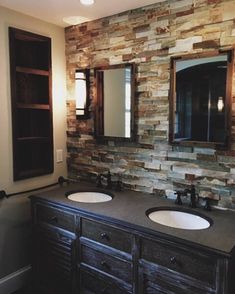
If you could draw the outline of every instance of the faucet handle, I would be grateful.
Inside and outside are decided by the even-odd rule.
[[[205,203],[204,208],[205,210],[210,211],[212,210],[210,203],[210,198],[206,197],[205,199]]]
[[[121,191],[122,189],[122,182],[119,178],[116,183],[116,191]]]
[[[112,189],[112,184],[111,175],[110,171],[108,171],[107,178],[107,189]]]
[[[199,199],[201,199],[206,202],[205,203],[203,206],[204,209],[208,211],[211,211],[212,210],[210,202],[211,198],[209,197],[207,197],[199,196]]]
[[[180,205],[182,205],[181,194],[182,196],[182,191],[177,191],[174,193],[178,196],[177,197],[175,201],[175,204]]]
[[[197,199],[195,185],[191,185],[190,192],[190,206],[191,208],[195,208],[198,206],[196,205]]]
[[[203,200],[204,202],[205,200],[204,208],[205,210],[210,211],[212,210],[211,205],[211,200],[214,200],[219,201],[221,199],[220,195],[214,194],[212,193],[214,192],[208,191],[202,191],[199,196],[199,198]]]
[[[101,174],[98,174],[96,180],[96,187],[98,188],[102,188],[103,187],[102,182],[102,178]]]

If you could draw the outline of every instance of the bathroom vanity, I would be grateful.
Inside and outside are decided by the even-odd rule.
[[[70,191],[97,191],[95,187],[87,183],[80,183],[31,196],[33,223],[34,246],[33,250],[33,272],[35,293],[42,294],[91,294],[108,293],[113,294],[120,293],[199,294],[231,294],[235,293],[234,283],[232,281],[232,272],[234,272],[234,255],[235,235],[234,231],[235,217],[235,212],[214,210],[210,212],[205,212],[199,208],[192,210],[195,214],[200,213],[211,219],[212,224],[207,230],[187,230],[177,229],[155,223],[148,218],[146,214],[147,209],[162,207],[175,208],[173,201],[151,195],[131,191],[113,192],[106,192],[114,198],[110,201],[101,203],[81,203],[70,200],[65,196]]]

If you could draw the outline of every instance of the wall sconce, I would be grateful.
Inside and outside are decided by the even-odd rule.
[[[89,69],[86,69],[82,70],[77,70],[75,73],[75,90],[76,108],[76,115],[77,119],[88,119],[89,117]]]
[[[224,104],[223,97],[221,96],[218,97],[217,107],[219,112],[222,112],[224,107]]]

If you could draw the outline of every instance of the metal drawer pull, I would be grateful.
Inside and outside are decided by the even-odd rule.
[[[175,258],[174,256],[170,258],[170,262],[173,264],[176,264],[177,260],[176,261],[176,256]]]
[[[59,233],[55,234],[57,235],[57,238],[61,240],[66,242],[70,242],[71,240],[67,237]]]
[[[101,293],[103,294],[107,293],[106,292],[110,287],[110,285],[107,285],[102,291],[101,289]]]
[[[57,223],[58,222],[58,218],[55,216],[51,216],[53,217],[48,217],[48,221],[56,222]]]
[[[101,233],[100,235],[101,239],[106,239],[107,241],[110,240],[110,239],[107,233],[103,232],[105,233]]]
[[[101,266],[108,268],[106,269],[110,268],[110,267],[106,261],[102,261],[100,262]]]

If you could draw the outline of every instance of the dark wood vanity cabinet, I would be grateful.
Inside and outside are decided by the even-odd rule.
[[[51,205],[46,202],[32,199],[34,244],[34,261],[33,265],[35,293],[40,294],[124,294],[132,293],[137,294],[234,294],[234,290],[230,284],[229,276],[231,261],[229,257],[209,249],[205,249],[178,243],[176,239],[169,240],[144,233],[138,230],[134,231],[106,221],[94,218],[88,214],[79,213],[75,210],[68,210],[63,207]]]

